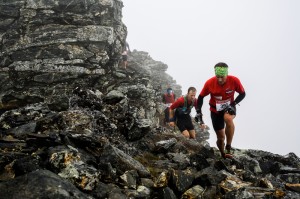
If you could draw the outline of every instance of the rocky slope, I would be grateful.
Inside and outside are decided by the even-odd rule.
[[[51,0],[11,0],[0,2],[0,115],[0,199],[15,198],[111,198],[255,198],[300,198],[300,159],[293,153],[282,156],[259,150],[243,150],[235,149],[235,158],[231,160],[222,160],[217,150],[208,145],[209,131],[197,129],[197,140],[188,140],[175,130],[162,125],[162,115],[164,107],[161,101],[161,94],[169,84],[179,97],[182,93],[181,88],[166,72],[168,66],[160,61],[153,60],[148,53],[135,50],[129,55],[129,65],[127,70],[120,68],[120,54],[125,45],[127,30],[122,21],[122,2],[118,0],[77,0],[73,1]]]

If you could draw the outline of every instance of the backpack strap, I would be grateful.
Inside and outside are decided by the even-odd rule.
[[[188,108],[188,102],[186,94],[184,97],[184,107]],[[193,108],[194,104],[194,100],[193,100],[191,105],[190,108],[191,110]]]
[[[194,100],[193,98],[192,103],[190,107],[191,109],[195,106],[194,105],[195,100],[194,102],[195,98]]]

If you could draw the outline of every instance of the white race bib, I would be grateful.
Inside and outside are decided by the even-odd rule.
[[[225,109],[226,107],[230,105],[230,99],[226,100],[220,100],[216,101],[216,109],[217,111],[221,111]]]

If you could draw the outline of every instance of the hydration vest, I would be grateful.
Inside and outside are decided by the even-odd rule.
[[[185,106],[176,108],[175,115],[179,116],[184,115],[190,114],[192,107],[193,109],[194,104],[194,100],[193,100],[191,105],[189,107],[188,102],[187,96],[184,96],[184,105]]]

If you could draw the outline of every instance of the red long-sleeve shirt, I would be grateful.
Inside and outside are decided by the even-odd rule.
[[[210,106],[210,110],[214,112],[219,111],[221,111],[224,104],[229,104],[233,102],[234,100],[234,96],[235,92],[240,93],[245,93],[245,91],[240,81],[237,77],[229,75],[228,74],[226,81],[224,85],[219,85],[216,77],[215,76],[206,81],[206,82],[201,92],[200,91],[200,96],[204,97],[210,94],[210,98],[209,102]]]

